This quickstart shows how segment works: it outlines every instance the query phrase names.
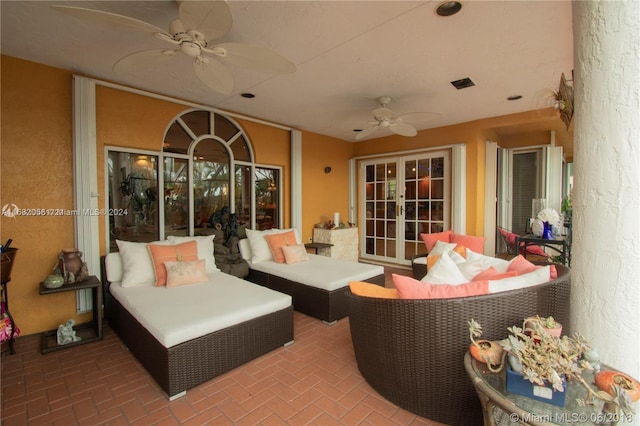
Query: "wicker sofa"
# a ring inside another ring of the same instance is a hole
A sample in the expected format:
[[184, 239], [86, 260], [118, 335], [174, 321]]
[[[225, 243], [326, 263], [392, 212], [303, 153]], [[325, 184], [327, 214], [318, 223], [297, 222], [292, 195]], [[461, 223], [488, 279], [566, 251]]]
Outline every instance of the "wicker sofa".
[[566, 334], [571, 333], [570, 320], [570, 270], [562, 265], [556, 265], [558, 277], [546, 283], [521, 289], [485, 295], [461, 298], [418, 300], [388, 299], [358, 296], [351, 293], [347, 295], [352, 340], [358, 366], [362, 375], [375, 390], [388, 400], [409, 411], [424, 417], [450, 425], [482, 425], [482, 410], [473, 386], [464, 369], [463, 360], [469, 344], [467, 321], [472, 318], [482, 324], [485, 333], [483, 337], [491, 340], [505, 338], [507, 327], [521, 322], [523, 318], [532, 315], [552, 316], [562, 323]]

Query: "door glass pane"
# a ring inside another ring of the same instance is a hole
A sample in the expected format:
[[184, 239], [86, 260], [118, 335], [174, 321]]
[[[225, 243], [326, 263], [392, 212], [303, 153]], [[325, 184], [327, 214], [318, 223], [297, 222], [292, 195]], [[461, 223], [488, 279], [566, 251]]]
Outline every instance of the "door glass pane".
[[164, 162], [164, 221], [165, 237], [172, 235], [186, 235], [188, 227], [189, 196], [188, 185], [188, 159], [165, 157]]
[[118, 213], [108, 217], [109, 223], [109, 235], [110, 251], [117, 251], [116, 239], [128, 241], [150, 242], [159, 239], [159, 230], [157, 166], [158, 156], [109, 151], [108, 158], [109, 182], [109, 208]]
[[275, 228], [279, 227], [280, 210], [279, 203], [279, 191], [280, 173], [278, 169], [264, 168], [260, 168], [256, 167], [255, 183], [256, 205], [256, 227], [261, 230]]

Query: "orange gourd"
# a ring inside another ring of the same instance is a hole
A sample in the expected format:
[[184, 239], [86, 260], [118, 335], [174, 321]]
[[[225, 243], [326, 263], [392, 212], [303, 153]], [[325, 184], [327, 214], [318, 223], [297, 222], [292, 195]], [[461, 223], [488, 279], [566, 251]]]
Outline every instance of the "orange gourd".
[[497, 366], [502, 363], [503, 351], [503, 347], [496, 341], [480, 340], [475, 343], [477, 344], [472, 343], [469, 347], [469, 352], [472, 357], [480, 362], [489, 364], [492, 366]]
[[631, 401], [634, 402], [640, 399], [640, 384], [638, 381], [623, 373], [614, 371], [600, 371], [595, 376], [595, 383], [598, 388], [599, 389], [613, 395], [612, 385], [617, 385], [626, 391]]

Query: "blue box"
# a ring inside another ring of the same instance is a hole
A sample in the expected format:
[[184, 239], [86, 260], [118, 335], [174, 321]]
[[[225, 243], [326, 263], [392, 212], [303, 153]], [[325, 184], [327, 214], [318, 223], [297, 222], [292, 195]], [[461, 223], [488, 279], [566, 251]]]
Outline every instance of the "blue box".
[[564, 407], [566, 398], [567, 388], [567, 384], [565, 383], [563, 392], [560, 392], [553, 389], [551, 385], [545, 386], [536, 385], [527, 380], [522, 374], [512, 370], [507, 362], [506, 371], [506, 390], [511, 393], [531, 398], [535, 400], [548, 403], [557, 406]]

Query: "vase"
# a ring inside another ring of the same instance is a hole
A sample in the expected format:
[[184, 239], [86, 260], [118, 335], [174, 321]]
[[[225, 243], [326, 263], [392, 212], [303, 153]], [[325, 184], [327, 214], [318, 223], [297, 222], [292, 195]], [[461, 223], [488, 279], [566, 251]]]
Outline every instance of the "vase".
[[75, 248], [70, 248], [68, 249], [63, 249], [59, 256], [59, 262], [58, 267], [62, 276], [63, 276], [66, 282], [73, 282], [78, 275], [82, 266], [82, 252]]
[[550, 223], [545, 221], [544, 223], [543, 221], [543, 231], [542, 238], [546, 239], [551, 240], [554, 238], [553, 231], [553, 227]]

